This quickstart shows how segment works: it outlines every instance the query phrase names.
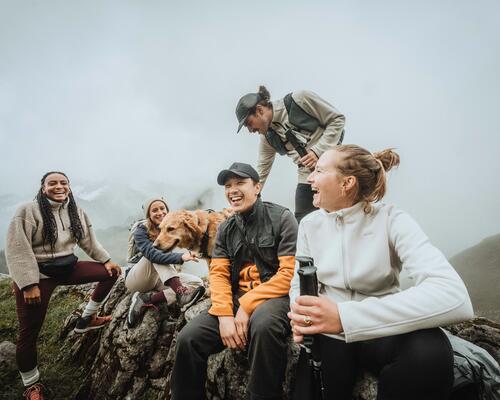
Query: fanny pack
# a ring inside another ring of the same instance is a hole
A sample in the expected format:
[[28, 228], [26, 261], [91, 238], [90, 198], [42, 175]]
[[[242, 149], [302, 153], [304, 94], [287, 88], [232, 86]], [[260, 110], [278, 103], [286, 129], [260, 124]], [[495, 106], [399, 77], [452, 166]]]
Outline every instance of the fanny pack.
[[51, 260], [44, 262], [38, 263], [39, 269], [41, 273], [50, 277], [65, 277], [72, 273], [76, 266], [78, 259], [74, 254], [70, 254], [65, 256], [57, 257]]

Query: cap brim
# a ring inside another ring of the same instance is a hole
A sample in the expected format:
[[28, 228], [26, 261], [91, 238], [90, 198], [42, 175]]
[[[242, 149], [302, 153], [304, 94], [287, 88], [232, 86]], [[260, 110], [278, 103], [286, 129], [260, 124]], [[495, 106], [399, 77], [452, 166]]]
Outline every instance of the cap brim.
[[224, 170], [220, 172], [217, 178], [217, 183], [222, 186], [231, 175], [234, 175], [245, 178], [252, 178], [251, 176], [247, 174], [242, 172], [229, 169], [228, 170]]
[[237, 131], [238, 134], [239, 132], [243, 126], [245, 122], [246, 118], [242, 120], [239, 124]]
[[247, 113], [244, 118], [240, 121], [237, 132], [238, 133], [245, 124], [246, 121], [249, 116], [249, 113]]

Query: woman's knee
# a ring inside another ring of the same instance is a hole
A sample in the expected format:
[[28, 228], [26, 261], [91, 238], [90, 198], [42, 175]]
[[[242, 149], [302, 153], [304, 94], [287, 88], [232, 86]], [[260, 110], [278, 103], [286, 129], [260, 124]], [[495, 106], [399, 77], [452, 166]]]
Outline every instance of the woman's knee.
[[138, 279], [133, 275], [129, 273], [125, 279], [125, 286], [129, 292], [145, 292], [151, 290], [152, 288], [147, 286], [146, 284], [147, 283], [142, 280]]
[[381, 371], [379, 377], [379, 390], [389, 393], [410, 392], [415, 394], [426, 393], [427, 398], [438, 398], [448, 393], [453, 382], [453, 364], [451, 348], [445, 335], [438, 329], [429, 329], [410, 333], [401, 343], [401, 351], [391, 364], [386, 365]]
[[453, 359], [451, 347], [448, 340], [443, 332], [439, 328], [418, 331], [413, 333], [405, 343], [406, 357], [413, 367], [423, 371], [430, 370], [443, 370], [448, 373], [453, 367]]

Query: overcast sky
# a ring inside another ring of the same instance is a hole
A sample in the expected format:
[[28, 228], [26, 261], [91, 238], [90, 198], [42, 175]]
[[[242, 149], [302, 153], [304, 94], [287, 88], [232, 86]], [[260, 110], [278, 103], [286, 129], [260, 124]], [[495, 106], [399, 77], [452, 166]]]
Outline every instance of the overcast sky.
[[[45, 1], [0, 0], [0, 194], [36, 192], [39, 178], [46, 171], [54, 169], [66, 171], [73, 182], [111, 180], [134, 184], [140, 181], [153, 180], [195, 187], [213, 186], [218, 171], [236, 160], [256, 163], [258, 136], [244, 131], [237, 136], [234, 109], [239, 97], [265, 83], [274, 99], [298, 89], [314, 90], [347, 116], [345, 143], [357, 143], [373, 151], [394, 146], [401, 155], [401, 167], [390, 176], [388, 201], [410, 212], [448, 256], [500, 231], [500, 123], [500, 7], [497, 1], [251, 1]], [[292, 206], [296, 179], [295, 167], [287, 157], [278, 158], [264, 192], [265, 199]], [[216, 188], [214, 208], [224, 206], [223, 192]]]

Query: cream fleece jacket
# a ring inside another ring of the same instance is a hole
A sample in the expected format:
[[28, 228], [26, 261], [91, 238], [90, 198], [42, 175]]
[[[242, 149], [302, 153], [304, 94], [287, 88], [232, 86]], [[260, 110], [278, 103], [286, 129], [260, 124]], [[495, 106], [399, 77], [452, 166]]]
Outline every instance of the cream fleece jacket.
[[[37, 284], [39, 280], [47, 277], [39, 272], [38, 262], [44, 262], [56, 257], [72, 254], [77, 244], [71, 233], [67, 203], [58, 203], [50, 201], [51, 206], [57, 225], [58, 236], [53, 255], [49, 244], [43, 244], [42, 234], [43, 230], [43, 221], [37, 201], [33, 201], [22, 205], [17, 209], [8, 229], [5, 251], [6, 259], [10, 275], [19, 288], [23, 288], [33, 284]], [[94, 260], [103, 263], [109, 260], [110, 256], [97, 240], [88, 217], [84, 211], [78, 207], [78, 212], [83, 228], [84, 236], [77, 245]]]
[[[472, 318], [473, 311], [470, 299], [464, 283], [442, 253], [434, 247], [416, 222], [406, 213], [392, 206], [376, 203], [372, 213], [364, 214], [362, 202], [352, 207], [330, 213], [320, 209], [304, 217], [299, 227], [296, 255], [313, 257], [320, 285], [320, 293], [327, 296], [338, 304], [339, 313], [344, 331], [341, 335], [330, 335], [348, 342], [366, 340], [449, 324]], [[416, 285], [403, 291], [399, 287], [399, 275], [404, 267]], [[297, 264], [290, 291], [291, 303], [300, 294]]]

